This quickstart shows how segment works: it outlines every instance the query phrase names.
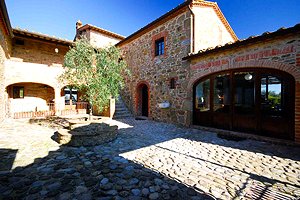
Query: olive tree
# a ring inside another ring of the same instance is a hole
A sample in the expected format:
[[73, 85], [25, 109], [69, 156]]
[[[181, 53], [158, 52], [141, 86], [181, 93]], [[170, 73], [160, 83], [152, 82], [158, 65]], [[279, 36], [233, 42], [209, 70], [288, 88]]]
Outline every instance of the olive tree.
[[129, 71], [127, 70], [125, 61], [121, 57], [121, 52], [117, 47], [111, 46], [104, 48], [95, 49], [86, 39], [81, 39], [76, 41], [74, 46], [66, 53], [64, 61], [64, 73], [60, 77], [63, 81], [84, 92], [83, 98], [90, 103], [91, 107], [95, 106], [100, 113], [109, 103], [109, 99], [112, 97], [117, 97], [121, 88], [124, 86], [124, 80], [123, 75], [124, 73], [129, 74]]

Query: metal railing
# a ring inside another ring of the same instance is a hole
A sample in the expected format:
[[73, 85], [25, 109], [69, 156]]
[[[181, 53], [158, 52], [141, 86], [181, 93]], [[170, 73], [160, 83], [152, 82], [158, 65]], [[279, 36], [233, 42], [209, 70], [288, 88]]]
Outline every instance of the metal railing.
[[86, 114], [89, 107], [89, 106], [88, 102], [76, 102], [71, 105], [65, 105], [65, 109], [63, 110], [57, 111], [58, 113], [55, 112], [55, 103], [49, 103], [47, 104], [48, 108], [48, 110], [38, 111], [34, 111], [20, 112], [16, 112], [13, 114], [13, 118], [17, 119], [26, 118], [43, 117], [59, 115], [69, 115], [82, 114]]

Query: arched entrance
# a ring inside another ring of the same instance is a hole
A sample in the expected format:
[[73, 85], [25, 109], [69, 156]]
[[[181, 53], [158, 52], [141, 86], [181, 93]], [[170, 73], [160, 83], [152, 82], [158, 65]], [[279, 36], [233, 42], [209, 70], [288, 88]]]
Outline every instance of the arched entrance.
[[8, 99], [6, 109], [7, 116], [11, 116], [16, 118], [31, 117], [32, 113], [43, 112], [47, 112], [47, 115], [51, 115], [54, 114], [55, 107], [54, 102], [55, 95], [54, 88], [48, 85], [39, 83], [31, 83], [25, 82], [27, 83], [17, 83], [10, 85], [6, 87], [7, 94]]
[[236, 69], [215, 73], [202, 78], [195, 82], [193, 89], [193, 124], [214, 127], [223, 129], [247, 132], [273, 137], [294, 140], [294, 121], [295, 99], [295, 80], [291, 75], [285, 72], [278, 70], [263, 68], [245, 68], [243, 69]]
[[149, 115], [149, 87], [146, 83], [142, 83], [138, 85], [137, 90], [137, 115], [139, 116], [143, 116], [148, 117]]

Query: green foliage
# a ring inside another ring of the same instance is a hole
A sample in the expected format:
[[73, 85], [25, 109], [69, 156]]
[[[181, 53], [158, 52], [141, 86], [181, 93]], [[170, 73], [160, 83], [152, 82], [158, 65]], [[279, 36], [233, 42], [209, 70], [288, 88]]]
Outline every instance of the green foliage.
[[276, 105], [280, 105], [281, 103], [281, 93], [278, 94], [274, 91], [270, 91], [268, 97], [269, 100], [272, 104], [271, 108], [272, 107], [273, 109]]
[[124, 86], [124, 80], [122, 74], [129, 73], [126, 67], [126, 63], [121, 58], [121, 54], [118, 48], [114, 46], [106, 47], [108, 48], [94, 49], [86, 39], [82, 39], [75, 42], [75, 46], [70, 49], [65, 56], [64, 64], [65, 68], [65, 72], [61, 75], [60, 79], [77, 88], [85, 93], [84, 98], [92, 105], [97, 107], [98, 111], [102, 111], [105, 106], [107, 106], [111, 97], [117, 97], [121, 88]]

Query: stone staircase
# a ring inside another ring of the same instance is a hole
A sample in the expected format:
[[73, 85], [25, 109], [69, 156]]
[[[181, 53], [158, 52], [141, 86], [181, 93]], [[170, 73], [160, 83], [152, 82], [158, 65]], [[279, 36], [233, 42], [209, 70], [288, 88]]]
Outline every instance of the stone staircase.
[[133, 116], [126, 106], [121, 97], [119, 96], [117, 100], [116, 99], [115, 108], [115, 112], [113, 118], [114, 119], [121, 119], [126, 118], [133, 117]]

